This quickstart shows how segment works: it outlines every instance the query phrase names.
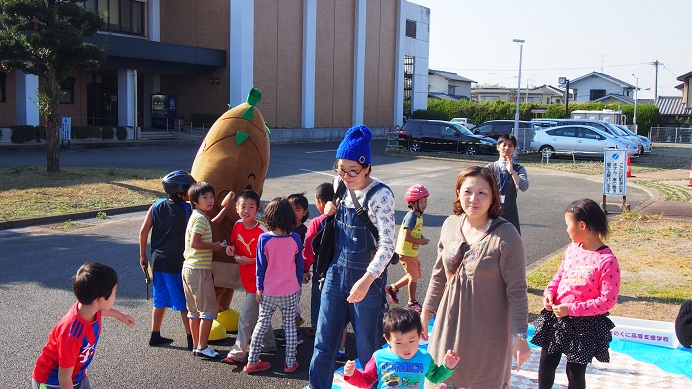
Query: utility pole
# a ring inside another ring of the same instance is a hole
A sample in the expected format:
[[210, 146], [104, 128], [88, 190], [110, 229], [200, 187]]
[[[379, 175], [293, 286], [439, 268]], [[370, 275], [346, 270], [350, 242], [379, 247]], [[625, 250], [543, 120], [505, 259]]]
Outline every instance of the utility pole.
[[655, 66], [655, 70], [656, 74], [655, 79], [655, 101], [657, 100], [658, 94], [658, 65], [664, 65], [657, 60], [655, 60], [655, 61], [650, 64], [654, 66]]

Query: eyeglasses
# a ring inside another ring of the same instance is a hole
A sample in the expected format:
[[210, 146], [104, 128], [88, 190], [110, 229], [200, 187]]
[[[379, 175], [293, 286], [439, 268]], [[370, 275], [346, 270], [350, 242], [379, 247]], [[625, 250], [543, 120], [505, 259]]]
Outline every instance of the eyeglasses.
[[357, 171], [356, 170], [352, 170], [346, 171], [338, 167], [336, 163], [335, 163], [333, 167], [333, 170], [340, 176], [348, 175], [350, 177], [356, 177], [363, 171], [364, 167]]

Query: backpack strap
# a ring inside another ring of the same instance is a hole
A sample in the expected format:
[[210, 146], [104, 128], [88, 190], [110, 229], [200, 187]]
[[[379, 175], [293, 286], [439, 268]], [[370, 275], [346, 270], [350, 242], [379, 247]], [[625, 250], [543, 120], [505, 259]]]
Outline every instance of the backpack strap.
[[[478, 241], [479, 242], [483, 240], [484, 239], [496, 229], [500, 226], [506, 223], [507, 223], [507, 221], [503, 219], [491, 226], [485, 233]], [[457, 272], [459, 268], [465, 264], [465, 260], [462, 259], [458, 264], [453, 270], [454, 271], [449, 272], [448, 279], [448, 280]]]
[[[368, 215], [367, 209], [362, 206], [358, 201], [354, 191], [349, 189], [349, 193], [352, 201], [356, 209], [356, 213], [371, 233], [377, 242], [379, 241], [379, 233], [376, 227], [372, 222]], [[368, 204], [372, 196], [379, 190], [384, 187], [391, 191], [391, 190], [388, 186], [381, 182], [371, 188], [368, 192], [365, 197], [364, 203]]]

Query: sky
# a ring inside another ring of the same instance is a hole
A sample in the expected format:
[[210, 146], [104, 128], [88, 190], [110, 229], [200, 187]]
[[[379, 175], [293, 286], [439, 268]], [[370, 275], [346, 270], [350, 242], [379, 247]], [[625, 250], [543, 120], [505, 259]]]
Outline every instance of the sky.
[[429, 68], [453, 72], [482, 84], [495, 84], [516, 89], [519, 64], [520, 45], [512, 39], [524, 39], [521, 80], [522, 88], [546, 85], [558, 86], [559, 77], [575, 79], [593, 71], [601, 72], [633, 85], [638, 85], [640, 89], [638, 98], [654, 98], [656, 70], [652, 63], [657, 60], [663, 65], [658, 65], [658, 96], [680, 96], [681, 92], [674, 87], [682, 83], [676, 78], [692, 70], [692, 0], [412, 0], [408, 1], [430, 8], [430, 33]]

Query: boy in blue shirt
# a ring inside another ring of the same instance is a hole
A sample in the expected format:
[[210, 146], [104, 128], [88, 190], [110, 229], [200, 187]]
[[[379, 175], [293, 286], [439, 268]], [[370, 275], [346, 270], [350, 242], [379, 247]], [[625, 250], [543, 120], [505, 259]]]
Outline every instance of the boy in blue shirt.
[[385, 340], [389, 343], [389, 347], [375, 352], [363, 371], [355, 368], [355, 362], [351, 360], [347, 361], [344, 367], [344, 377], [346, 382], [359, 388], [370, 388], [376, 381], [378, 384], [377, 388], [386, 388], [391, 386], [406, 387], [422, 387], [426, 378], [433, 383], [440, 383], [451, 376], [460, 358], [452, 350], [448, 350], [444, 358], [443, 366], [437, 366], [428, 352], [419, 348], [419, 341], [422, 330], [422, 325], [420, 317], [414, 310], [400, 307], [395, 307], [385, 313], [383, 327]]

